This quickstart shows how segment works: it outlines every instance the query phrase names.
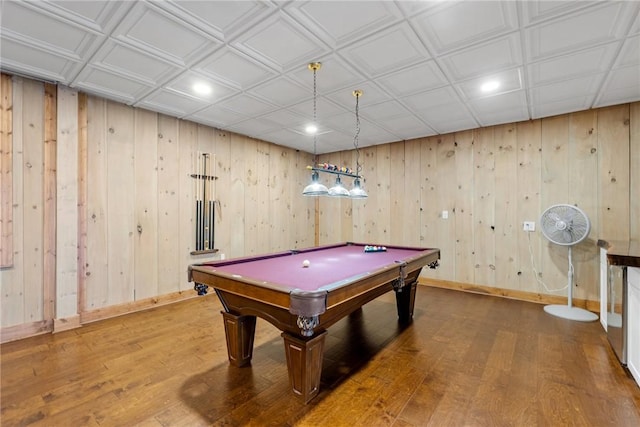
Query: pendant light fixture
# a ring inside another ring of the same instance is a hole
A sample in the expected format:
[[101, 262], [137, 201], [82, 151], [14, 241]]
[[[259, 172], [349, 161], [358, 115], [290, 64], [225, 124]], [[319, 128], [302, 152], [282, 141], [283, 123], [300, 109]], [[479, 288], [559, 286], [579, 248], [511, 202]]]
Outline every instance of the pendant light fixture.
[[353, 188], [349, 192], [349, 197], [355, 199], [363, 199], [368, 197], [368, 195], [361, 185], [360, 177], [362, 166], [360, 163], [360, 155], [358, 141], [360, 130], [359, 105], [359, 99], [363, 94], [363, 90], [355, 90], [351, 93], [356, 97], [355, 113], [356, 117], [356, 129], [354, 137], [354, 146], [356, 153], [356, 168]]
[[[313, 62], [308, 64], [308, 69], [313, 71], [313, 125], [314, 129], [313, 133], [314, 143], [314, 157], [313, 164], [317, 165], [317, 134], [318, 130], [317, 123], [317, 72], [321, 67], [321, 62]], [[314, 170], [311, 177], [311, 183], [304, 188], [303, 193], [304, 196], [322, 196], [328, 194], [328, 188], [319, 181], [319, 176], [318, 172]]]

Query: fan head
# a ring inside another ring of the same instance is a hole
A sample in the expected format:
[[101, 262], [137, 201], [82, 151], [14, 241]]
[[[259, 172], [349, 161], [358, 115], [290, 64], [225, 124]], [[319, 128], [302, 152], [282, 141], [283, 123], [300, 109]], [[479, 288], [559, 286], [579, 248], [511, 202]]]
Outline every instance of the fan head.
[[544, 236], [553, 243], [560, 245], [570, 246], [579, 243], [587, 237], [590, 231], [590, 222], [586, 214], [579, 208], [575, 206], [567, 204], [557, 204], [546, 209], [541, 216], [540, 223], [540, 229]]

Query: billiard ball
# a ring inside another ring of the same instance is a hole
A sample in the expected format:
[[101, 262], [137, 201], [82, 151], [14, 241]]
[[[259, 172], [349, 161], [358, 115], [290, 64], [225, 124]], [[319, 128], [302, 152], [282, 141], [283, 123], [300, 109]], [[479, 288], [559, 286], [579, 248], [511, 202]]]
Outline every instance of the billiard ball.
[[302, 264], [304, 268], [305, 267], [306, 268], [310, 266], [310, 261], [308, 260], [304, 260]]

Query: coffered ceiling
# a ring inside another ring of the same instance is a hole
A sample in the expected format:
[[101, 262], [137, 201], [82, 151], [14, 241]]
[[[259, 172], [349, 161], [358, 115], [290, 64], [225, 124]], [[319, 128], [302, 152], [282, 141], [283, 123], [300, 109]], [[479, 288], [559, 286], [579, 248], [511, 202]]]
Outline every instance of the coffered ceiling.
[[[360, 147], [559, 114], [640, 100], [640, 2], [628, 1], [178, 1], [1, 1], [0, 68], [6, 72], [52, 81], [107, 98], [313, 153], [313, 138], [303, 131], [313, 118], [313, 73], [306, 67], [310, 61], [323, 63], [317, 74], [318, 154], [352, 148], [356, 126], [354, 89], [364, 90], [358, 105], [361, 119]], [[499, 85], [493, 92], [483, 92], [480, 85], [493, 80]], [[211, 93], [196, 93], [193, 88], [197, 83], [210, 85]]]

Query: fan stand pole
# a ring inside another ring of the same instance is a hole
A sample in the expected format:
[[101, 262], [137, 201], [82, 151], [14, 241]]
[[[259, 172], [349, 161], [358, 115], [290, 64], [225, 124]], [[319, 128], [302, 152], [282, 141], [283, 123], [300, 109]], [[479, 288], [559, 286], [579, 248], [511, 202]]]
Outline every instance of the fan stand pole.
[[596, 314], [581, 308], [572, 306], [573, 282], [572, 248], [569, 245], [568, 250], [569, 269], [568, 274], [568, 298], [567, 305], [548, 305], [544, 307], [545, 312], [555, 316], [571, 320], [587, 322], [596, 320], [599, 318]]

